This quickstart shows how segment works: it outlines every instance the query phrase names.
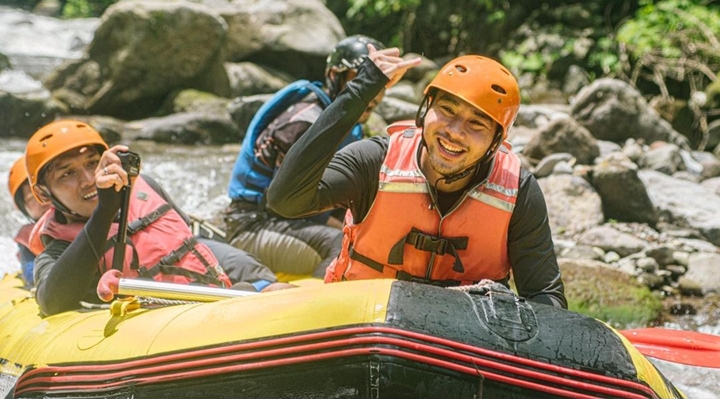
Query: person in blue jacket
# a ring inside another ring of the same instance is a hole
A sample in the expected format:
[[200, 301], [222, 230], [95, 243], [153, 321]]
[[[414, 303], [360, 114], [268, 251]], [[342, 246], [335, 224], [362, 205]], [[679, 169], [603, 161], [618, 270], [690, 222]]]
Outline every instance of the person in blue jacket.
[[[306, 131], [351, 79], [357, 75], [357, 68], [368, 55], [367, 45], [371, 44], [377, 48], [385, 48], [379, 41], [363, 35], [353, 35], [340, 41], [326, 60], [325, 84], [303, 80], [295, 81], [279, 91], [258, 110], [248, 128], [231, 175], [228, 192], [231, 202], [225, 213], [227, 240], [235, 247], [251, 253], [257, 257], [274, 272], [290, 276], [312, 276], [322, 278], [328, 265], [338, 255], [342, 241], [341, 222], [331, 216], [331, 212], [304, 219], [287, 219], [279, 216], [266, 208], [265, 193], [275, 173], [290, 148]], [[366, 122], [375, 106], [383, 99], [383, 91], [367, 107], [339, 148], [363, 138], [362, 123]]]

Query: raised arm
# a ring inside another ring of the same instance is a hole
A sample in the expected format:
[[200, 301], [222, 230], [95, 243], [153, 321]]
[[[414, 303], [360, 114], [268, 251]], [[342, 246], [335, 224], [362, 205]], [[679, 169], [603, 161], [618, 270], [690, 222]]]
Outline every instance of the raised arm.
[[385, 87], [389, 87], [400, 79], [407, 69], [419, 64], [420, 59], [404, 60], [400, 58], [398, 49], [394, 48], [377, 51], [370, 45], [368, 57], [360, 67], [356, 78], [349, 82], [333, 103], [323, 112], [319, 118], [289, 151], [268, 190], [268, 206], [275, 212], [286, 217], [303, 217], [323, 212], [338, 207], [347, 207], [353, 199], [352, 193], [344, 188], [358, 185], [342, 169], [333, 167], [331, 161], [344, 138], [360, 117], [369, 104]]

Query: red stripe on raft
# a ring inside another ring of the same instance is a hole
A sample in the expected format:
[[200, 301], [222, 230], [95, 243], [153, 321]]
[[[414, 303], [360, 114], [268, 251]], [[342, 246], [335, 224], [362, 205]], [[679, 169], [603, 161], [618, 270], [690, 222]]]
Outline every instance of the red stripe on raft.
[[[302, 352], [332, 349], [340, 346], [377, 344], [390, 345], [421, 351], [528, 378], [538, 379], [578, 389], [630, 398], [645, 398], [646, 396], [560, 377], [476, 357], [429, 345], [386, 336], [354, 337], [266, 350], [257, 350], [269, 346], [296, 344], [306, 341], [340, 337], [349, 335], [386, 333], [425, 341], [506, 361], [576, 377], [625, 387], [644, 392], [651, 397], [656, 397], [655, 392], [643, 384], [585, 372], [492, 351], [432, 336], [384, 327], [358, 327], [342, 330], [336, 330], [221, 347], [198, 350], [130, 361], [125, 363], [85, 366], [51, 366], [29, 371], [22, 376], [16, 387], [16, 393], [46, 390], [95, 389], [106, 389], [129, 384], [143, 384], [189, 378], [196, 378], [239, 371], [329, 359], [345, 356], [353, 356], [369, 354], [387, 354], [453, 370], [476, 376], [480, 370], [443, 360], [386, 348], [365, 348], [338, 350], [333, 352], [219, 367], [215, 367], [220, 360], [224, 363], [292, 355]], [[480, 372], [485, 378], [567, 397], [585, 397], [576, 392], [568, 392], [528, 381], [519, 380], [489, 372]], [[123, 380], [92, 385], [81, 384], [86, 381], [105, 381], [118, 378]], [[210, 365], [210, 369], [182, 372], [182, 369], [204, 367]], [[66, 375], [85, 371], [96, 375]], [[140, 374], [159, 374], [163, 375], [143, 377], [135, 377]], [[191, 360], [195, 357], [217, 356], [215, 358]], [[251, 353], [227, 353], [248, 350], [256, 350]], [[35, 385], [43, 383], [51, 384], [45, 388]], [[58, 386], [64, 383], [77, 385]], [[56, 374], [47, 378], [46, 373]]]

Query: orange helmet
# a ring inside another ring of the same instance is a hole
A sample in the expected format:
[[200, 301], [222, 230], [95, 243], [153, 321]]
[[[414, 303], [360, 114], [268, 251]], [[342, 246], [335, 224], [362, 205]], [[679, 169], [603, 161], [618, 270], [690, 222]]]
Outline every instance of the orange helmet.
[[432, 88], [444, 91], [460, 98], [482, 111], [503, 127], [503, 138], [507, 137], [508, 130], [514, 122], [520, 106], [520, 95], [519, 86], [515, 78], [506, 68], [496, 61], [486, 57], [474, 55], [468, 55], [455, 58], [445, 65], [425, 89], [424, 94], [428, 94]]
[[16, 195], [23, 183], [28, 181], [28, 177], [25, 165], [25, 159], [24, 155], [17, 159], [14, 163], [11, 168], [9, 172], [8, 179], [8, 185], [11, 196], [17, 207]]
[[33, 194], [40, 203], [47, 203], [39, 194], [37, 186], [44, 167], [57, 157], [71, 149], [89, 146], [98, 146], [103, 151], [107, 150], [108, 146], [97, 131], [84, 122], [73, 120], [63, 120], [50, 123], [35, 132], [28, 142], [25, 154], [27, 172]]

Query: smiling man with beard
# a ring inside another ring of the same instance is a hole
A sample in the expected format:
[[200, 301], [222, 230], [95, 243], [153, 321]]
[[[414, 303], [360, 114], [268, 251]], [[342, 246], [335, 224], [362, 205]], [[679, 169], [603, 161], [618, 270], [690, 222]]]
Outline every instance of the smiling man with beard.
[[288, 153], [268, 192], [268, 204], [275, 212], [286, 217], [304, 217], [338, 207], [347, 208], [342, 251], [325, 275], [325, 282], [379, 278], [391, 278], [445, 286], [468, 285], [487, 279], [508, 284], [512, 276], [519, 295], [533, 301], [559, 307], [567, 307], [563, 284], [554, 251], [544, 197], [535, 178], [524, 168], [505, 140], [519, 110], [520, 96], [518, 82], [505, 67], [490, 58], [472, 55], [458, 57], [445, 65], [427, 87], [415, 121], [396, 123], [388, 127], [388, 136], [354, 143], [335, 153], [349, 128], [377, 94], [398, 81], [406, 71], [419, 63], [419, 59], [403, 60], [397, 48], [377, 50], [369, 46], [369, 56], [360, 67], [358, 75]]

